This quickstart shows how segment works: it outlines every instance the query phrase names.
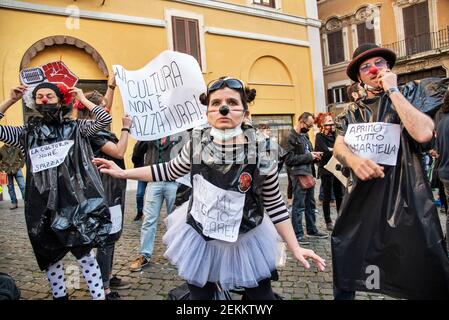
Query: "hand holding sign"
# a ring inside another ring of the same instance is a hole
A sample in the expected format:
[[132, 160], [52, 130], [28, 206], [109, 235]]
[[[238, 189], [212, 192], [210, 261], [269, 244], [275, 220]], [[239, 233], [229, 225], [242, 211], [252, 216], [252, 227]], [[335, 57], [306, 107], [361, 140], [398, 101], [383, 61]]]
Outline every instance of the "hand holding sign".
[[19, 86], [12, 88], [10, 92], [10, 98], [14, 103], [21, 99], [27, 89], [28, 86], [26, 85], [19, 85]]

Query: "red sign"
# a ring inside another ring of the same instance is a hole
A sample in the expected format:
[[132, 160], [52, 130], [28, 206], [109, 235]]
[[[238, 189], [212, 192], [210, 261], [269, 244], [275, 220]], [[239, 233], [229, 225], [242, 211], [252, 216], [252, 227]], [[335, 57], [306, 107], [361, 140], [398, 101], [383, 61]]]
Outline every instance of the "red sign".
[[34, 86], [42, 82], [48, 82], [61, 83], [65, 84], [69, 88], [74, 87], [78, 81], [78, 77], [71, 72], [65, 64], [61, 61], [55, 61], [39, 67], [22, 70], [20, 73], [21, 80], [23, 84], [31, 85]]

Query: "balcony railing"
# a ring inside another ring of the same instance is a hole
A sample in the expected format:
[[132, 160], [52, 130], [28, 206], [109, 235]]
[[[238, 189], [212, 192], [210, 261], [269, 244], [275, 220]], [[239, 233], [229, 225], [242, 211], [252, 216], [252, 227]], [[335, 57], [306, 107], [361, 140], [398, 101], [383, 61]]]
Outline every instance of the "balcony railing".
[[408, 57], [412, 55], [426, 52], [441, 49], [449, 49], [449, 26], [444, 29], [435, 32], [427, 33], [419, 35], [413, 37], [409, 37], [404, 40], [384, 45], [383, 46], [392, 50], [397, 54], [397, 58], [400, 59]]

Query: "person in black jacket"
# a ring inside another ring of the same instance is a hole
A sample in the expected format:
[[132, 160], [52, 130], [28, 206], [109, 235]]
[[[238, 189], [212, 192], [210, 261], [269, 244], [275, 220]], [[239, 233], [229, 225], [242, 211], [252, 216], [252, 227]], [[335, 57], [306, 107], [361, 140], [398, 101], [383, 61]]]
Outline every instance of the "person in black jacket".
[[327, 230], [332, 232], [333, 228], [333, 225], [330, 213], [330, 203], [332, 194], [332, 190], [334, 192], [337, 211], [339, 210], [342, 201], [343, 193], [343, 186], [337, 178], [335, 178], [333, 174], [324, 168], [327, 163], [331, 159], [336, 136], [335, 125], [332, 115], [330, 114], [325, 114], [319, 125], [322, 132], [317, 133], [315, 140], [315, 151], [322, 152], [323, 155], [318, 165], [318, 176], [321, 180], [324, 195], [322, 204], [324, 217], [325, 219]]
[[312, 113], [305, 112], [300, 116], [296, 125], [291, 131], [289, 135], [285, 162], [290, 168], [290, 177], [293, 187], [293, 196], [292, 221], [296, 236], [300, 244], [310, 244], [305, 238], [302, 223], [302, 217], [304, 212], [305, 214], [307, 233], [309, 237], [326, 238], [329, 236], [319, 232], [316, 226], [316, 207], [314, 195], [314, 187], [305, 188], [301, 186], [299, 180], [301, 176], [315, 176], [313, 163], [320, 160], [322, 153], [314, 151], [307, 133], [313, 126], [314, 120]]

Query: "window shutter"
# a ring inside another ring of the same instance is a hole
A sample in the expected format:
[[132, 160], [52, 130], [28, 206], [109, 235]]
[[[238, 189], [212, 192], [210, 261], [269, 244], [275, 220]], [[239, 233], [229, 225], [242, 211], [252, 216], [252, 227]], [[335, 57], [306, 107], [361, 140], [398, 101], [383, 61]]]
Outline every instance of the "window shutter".
[[342, 102], [349, 102], [348, 96], [347, 94], [347, 90], [349, 86], [344, 86], [342, 89]]
[[185, 20], [181, 18], [177, 17], [172, 17], [173, 32], [174, 46], [174, 50], [180, 52], [184, 53], [188, 53], [187, 48], [187, 42], [186, 33]]
[[343, 41], [342, 32], [340, 29], [339, 31], [333, 32], [328, 34], [328, 36], [329, 58], [330, 64], [336, 64], [336, 63], [344, 61], [344, 52]]
[[358, 25], [357, 26], [358, 44], [359, 46], [365, 43], [375, 43], [375, 39], [374, 28], [370, 29], [367, 28], [365, 23], [363, 23]]
[[333, 91], [332, 89], [328, 89], [327, 92], [328, 104], [330, 104], [334, 103], [333, 95]]
[[405, 38], [407, 53], [408, 55], [417, 53], [429, 50], [431, 48], [430, 43], [430, 31], [429, 18], [428, 5], [427, 1], [420, 3], [403, 9], [403, 15]]
[[180, 17], [172, 17], [173, 34], [174, 46], [174, 50], [180, 52], [192, 55], [198, 62], [201, 67], [201, 54], [199, 36], [199, 24], [197, 20], [184, 18]]
[[199, 30], [198, 21], [196, 20], [189, 20], [188, 23], [188, 28], [189, 42], [190, 50], [189, 54], [196, 58], [201, 67], [200, 41], [199, 43]]

